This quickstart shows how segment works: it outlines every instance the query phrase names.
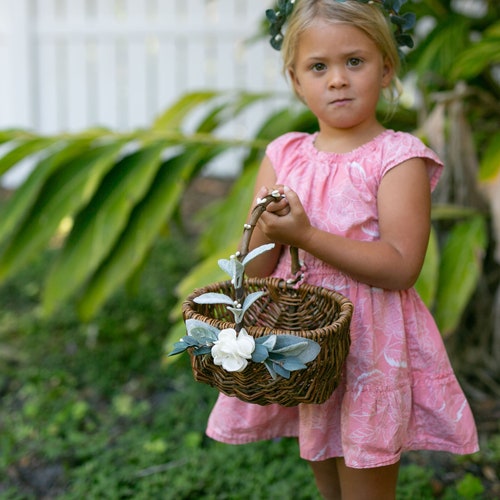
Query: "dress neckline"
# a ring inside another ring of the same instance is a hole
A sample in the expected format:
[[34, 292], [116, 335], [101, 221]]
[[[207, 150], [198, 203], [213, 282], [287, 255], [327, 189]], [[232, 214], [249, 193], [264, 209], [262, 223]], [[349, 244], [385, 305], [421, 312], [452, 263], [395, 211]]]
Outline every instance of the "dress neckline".
[[332, 152], [320, 150], [316, 147], [315, 143], [319, 132], [316, 132], [310, 135], [307, 142], [310, 148], [316, 155], [321, 156], [330, 157], [334, 156], [341, 157], [347, 157], [351, 155], [356, 155], [366, 149], [371, 147], [374, 143], [379, 142], [384, 135], [394, 131], [390, 129], [385, 129], [370, 140], [359, 146], [349, 151], [341, 153], [337, 152]]

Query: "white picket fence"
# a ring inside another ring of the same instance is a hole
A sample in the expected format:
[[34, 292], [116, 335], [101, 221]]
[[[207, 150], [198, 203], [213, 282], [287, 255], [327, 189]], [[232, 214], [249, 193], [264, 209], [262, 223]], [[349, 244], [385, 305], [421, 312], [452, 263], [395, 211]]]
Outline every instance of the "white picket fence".
[[264, 11], [273, 4], [272, 0], [0, 0], [0, 128], [23, 127], [49, 134], [64, 131], [76, 131], [98, 125], [124, 130], [147, 126], [158, 114], [187, 91], [199, 89], [235, 90], [240, 89], [251, 91], [289, 90], [281, 74], [279, 54], [272, 50], [265, 39], [249, 44], [249, 39], [255, 35]]

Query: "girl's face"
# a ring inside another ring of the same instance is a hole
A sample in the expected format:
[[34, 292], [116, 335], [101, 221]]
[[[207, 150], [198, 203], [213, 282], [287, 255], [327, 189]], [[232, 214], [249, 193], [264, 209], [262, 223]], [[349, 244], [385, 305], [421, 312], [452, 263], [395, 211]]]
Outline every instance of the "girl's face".
[[296, 91], [319, 120], [321, 132], [344, 130], [361, 131], [369, 132], [370, 127], [378, 126], [375, 113], [381, 89], [389, 85], [393, 76], [393, 70], [386, 62], [374, 42], [361, 30], [353, 26], [339, 23], [333, 24], [317, 19], [300, 37], [296, 57], [290, 76]]

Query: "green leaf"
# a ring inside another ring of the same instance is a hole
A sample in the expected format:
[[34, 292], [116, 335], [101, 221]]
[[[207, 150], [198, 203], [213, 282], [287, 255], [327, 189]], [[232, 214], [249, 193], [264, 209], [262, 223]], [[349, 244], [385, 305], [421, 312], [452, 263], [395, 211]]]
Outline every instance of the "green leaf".
[[[134, 209], [124, 230], [107, 257], [100, 266], [92, 277], [78, 305], [80, 315], [84, 320], [92, 317], [105, 300], [109, 297], [140, 264], [154, 242], [165, 223], [170, 219], [177, 208], [185, 188], [185, 184], [197, 170], [199, 163], [207, 157], [207, 147], [192, 147], [180, 155], [169, 159], [162, 164], [148, 191]], [[104, 232], [102, 237], [106, 236]]]
[[268, 244], [262, 245], [250, 251], [243, 260], [242, 263], [245, 266], [251, 261], [255, 258], [262, 254], [271, 250], [275, 247], [275, 243], [272, 243]]
[[440, 330], [445, 337], [450, 335], [457, 327], [467, 304], [475, 289], [481, 273], [483, 260], [487, 242], [487, 227], [483, 217], [477, 216], [454, 226], [443, 248], [440, 266], [439, 283], [436, 300], [435, 318]]
[[235, 307], [231, 306], [228, 306], [227, 309], [233, 313], [234, 318], [234, 322], [238, 324], [241, 324], [243, 320], [243, 316], [244, 314], [242, 309], [240, 308]]
[[213, 330], [206, 327], [210, 325], [206, 325], [203, 327], [194, 327], [189, 330], [189, 335], [197, 341], [201, 345], [211, 344], [218, 340], [218, 333], [213, 332]]
[[429, 309], [432, 309], [435, 299], [439, 278], [439, 248], [437, 234], [433, 227], [431, 231], [427, 250], [424, 263], [420, 274], [415, 285], [416, 289], [423, 301]]
[[234, 256], [233, 258], [227, 259], [219, 259], [218, 262], [220, 269], [227, 273], [235, 286], [239, 286], [243, 277], [244, 271], [244, 267], [242, 263]]
[[[157, 143], [122, 158], [105, 176], [89, 202], [76, 216], [73, 228], [48, 278], [43, 299], [43, 308], [46, 313], [51, 313], [58, 304], [76, 290], [99, 265], [108, 254], [127, 224], [131, 211], [144, 195], [156, 173], [160, 164], [160, 156], [165, 144]], [[122, 271], [128, 277], [128, 272]]]
[[[275, 369], [275, 365], [276, 366], [270, 359], [266, 359], [264, 362], [264, 364], [266, 367], [273, 380], [277, 379], [277, 375], [278, 375]], [[288, 377], [285, 378], [289, 378], [289, 375]]]
[[267, 348], [262, 344], [260, 344], [256, 342], [255, 347], [255, 349], [252, 354], [252, 361], [254, 362], [261, 363], [265, 361], [268, 358], [269, 354]]
[[459, 55], [453, 67], [451, 74], [454, 80], [469, 80], [479, 75], [488, 68], [500, 62], [500, 36], [486, 37], [482, 40], [474, 44]]
[[234, 305], [234, 302], [232, 298], [224, 294], [220, 293], [215, 293], [209, 292], [211, 293], [206, 293], [194, 298], [194, 302], [200, 304], [223, 304]]
[[460, 205], [450, 204], [443, 204], [439, 203], [433, 205], [432, 210], [432, 220], [459, 220], [471, 217], [481, 213], [475, 208]]
[[0, 242], [4, 241], [11, 231], [20, 225], [34, 204], [48, 177], [55, 171], [63, 165], [86, 150], [88, 146], [88, 141], [77, 140], [72, 142], [62, 141], [57, 148], [38, 162], [29, 176], [14, 192], [6, 207], [2, 210], [0, 229]]
[[283, 368], [290, 371], [294, 371], [301, 370], [306, 368], [308, 367], [297, 358], [293, 357], [291, 357], [283, 361]]
[[218, 92], [212, 91], [205, 91], [203, 92], [194, 92], [185, 95], [156, 119], [152, 126], [153, 129], [168, 129], [181, 130], [182, 125], [189, 113], [199, 106], [208, 102], [220, 95]]
[[173, 356], [184, 352], [191, 346], [186, 342], [182, 340], [175, 343], [174, 344], [172, 351], [168, 353], [168, 356]]
[[23, 129], [11, 128], [13, 129], [8, 129], [0, 130], [0, 144], [8, 143], [14, 141], [20, 141], [25, 140], [31, 138], [37, 137], [36, 135]]
[[193, 354], [197, 356], [211, 353], [211, 347], [209, 346], [197, 346], [199, 347], [195, 347], [193, 351]]
[[461, 498], [465, 499], [469, 499], [473, 500], [481, 497], [485, 490], [483, 485], [481, 479], [468, 472], [467, 472], [458, 483], [456, 487], [457, 492]]
[[34, 154], [39, 152], [55, 143], [58, 140], [54, 138], [46, 138], [35, 137], [21, 140], [6, 154], [0, 159], [0, 175], [2, 175], [19, 162], [28, 158]]
[[276, 374], [281, 376], [286, 379], [289, 379], [291, 374], [289, 370], [286, 369], [281, 365], [277, 363], [273, 363], [273, 367]]
[[298, 358], [302, 363], [307, 363], [315, 359], [319, 353], [321, 348], [319, 344], [309, 339], [300, 337], [293, 335], [276, 335], [276, 343], [272, 351], [273, 356], [278, 355], [282, 355], [286, 356], [291, 355]]
[[196, 129], [196, 133], [211, 133], [217, 128], [234, 119], [245, 110], [256, 102], [261, 101], [270, 94], [254, 93], [240, 92], [236, 94], [229, 93], [220, 95], [222, 102], [209, 111], [207, 115], [201, 120]]
[[496, 179], [500, 173], [500, 132], [496, 132], [490, 140], [487, 147], [482, 156], [480, 164], [479, 176], [479, 180], [485, 182], [492, 181]]
[[267, 293], [263, 291], [257, 291], [259, 292], [254, 292], [246, 296], [244, 302], [242, 306], [243, 313], [244, 313], [250, 308], [252, 304], [264, 295]]
[[4, 279], [24, 266], [48, 241], [53, 234], [61, 219], [58, 202], [52, 195], [58, 195], [57, 190], [62, 185], [53, 185], [52, 180], [56, 178], [57, 170], [83, 152], [88, 145], [88, 141], [77, 140], [63, 147], [55, 153], [40, 162], [28, 178], [16, 191], [2, 215], [2, 224], [0, 228], [0, 240], [4, 239], [13, 229], [17, 229], [8, 242], [0, 259], [0, 279]]
[[207, 323], [194, 319], [187, 319], [185, 322], [185, 327], [189, 336], [196, 329], [203, 329], [209, 332], [209, 335], [215, 339], [213, 340], [217, 340], [219, 331], [217, 328]]
[[228, 248], [228, 242], [234, 242], [234, 245], [226, 255], [234, 253], [234, 249], [238, 248], [238, 244], [243, 232], [243, 226], [248, 215], [253, 195], [253, 188], [259, 163], [256, 163], [244, 171], [234, 184], [229, 194], [220, 202], [209, 207], [205, 207], [196, 217], [202, 221], [201, 222], [207, 225], [207, 229], [201, 236], [199, 247], [203, 255], [211, 255], [215, 254], [220, 255], [220, 249], [224, 248]]
[[438, 75], [443, 78], [449, 78], [453, 71], [456, 63], [457, 56], [469, 43], [469, 20], [461, 16], [450, 14], [445, 19], [441, 20], [431, 33], [423, 40], [421, 41], [417, 50], [413, 52], [412, 57], [418, 57], [415, 68], [419, 75], [429, 78], [430, 75]]
[[256, 339], [255, 342], [261, 344], [267, 348], [268, 350], [272, 350], [276, 344], [277, 336], [276, 334], [272, 334], [270, 335], [265, 335]]

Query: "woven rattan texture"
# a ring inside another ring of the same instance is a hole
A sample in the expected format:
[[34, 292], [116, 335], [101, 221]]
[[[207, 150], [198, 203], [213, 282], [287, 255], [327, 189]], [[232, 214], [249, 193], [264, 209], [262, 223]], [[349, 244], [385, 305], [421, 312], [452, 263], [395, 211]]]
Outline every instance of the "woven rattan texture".
[[[302, 403], [320, 404], [326, 401], [338, 385], [342, 375], [343, 366], [349, 350], [350, 343], [349, 328], [353, 307], [349, 300], [337, 292], [308, 284], [302, 284], [295, 289], [280, 278], [250, 278], [245, 281], [245, 292], [250, 293], [261, 290], [267, 291], [266, 295], [257, 301], [245, 315], [245, 330], [255, 338], [271, 334], [291, 334], [316, 341], [321, 347], [318, 357], [305, 369], [292, 372], [289, 380], [281, 377], [273, 379], [264, 364], [251, 362], [242, 372], [229, 372], [214, 364], [211, 354], [194, 356], [191, 352], [191, 361], [195, 379], [218, 388], [224, 394], [236, 397], [247, 402], [263, 405], [275, 403], [284, 406], [295, 406]], [[196, 290], [183, 303], [183, 319], [196, 319], [210, 324], [220, 329], [235, 327], [233, 316], [224, 305], [197, 304], [192, 300], [203, 293], [212, 292], [222, 293], [231, 296], [234, 292], [230, 281], [216, 283]]]

